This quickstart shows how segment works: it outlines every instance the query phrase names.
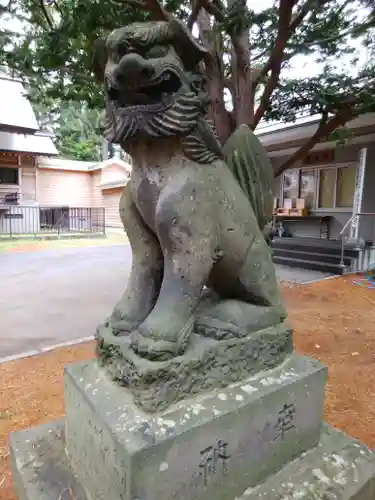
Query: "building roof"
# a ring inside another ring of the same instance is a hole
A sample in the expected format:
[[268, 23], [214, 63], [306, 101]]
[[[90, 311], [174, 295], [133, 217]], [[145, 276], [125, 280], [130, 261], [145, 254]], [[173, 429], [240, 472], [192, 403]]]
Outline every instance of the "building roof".
[[38, 160], [38, 167], [40, 168], [56, 170], [66, 170], [71, 171], [86, 172], [90, 171], [92, 166], [98, 164], [95, 162], [91, 162], [65, 159], [61, 158], [56, 158], [40, 157]]
[[81, 161], [58, 158], [40, 158], [37, 165], [41, 168], [49, 169], [74, 171], [89, 172], [106, 168], [110, 167], [115, 165], [120, 167], [127, 171], [131, 171], [131, 165], [121, 160], [116, 158], [110, 159], [100, 162], [93, 162]]
[[[278, 122], [260, 123], [255, 132], [257, 136], [259, 136], [260, 140], [269, 140], [264, 137], [279, 135], [281, 133], [289, 135], [293, 134], [296, 135], [305, 135], [310, 136], [311, 131], [315, 132], [321, 118], [320, 115], [315, 115], [311, 116], [298, 117], [295, 122], [286, 123]], [[375, 113], [367, 113], [348, 122], [347, 126], [352, 129], [371, 125], [375, 125]], [[298, 131], [294, 130], [298, 128]]]
[[108, 182], [102, 183], [100, 184], [100, 188], [103, 190], [107, 190], [125, 187], [127, 184], [129, 180], [129, 178], [125, 178], [115, 181]]
[[255, 134], [259, 136], [263, 136], [277, 133], [281, 130], [287, 130], [299, 127], [299, 128], [308, 126], [319, 122], [320, 118], [317, 114], [313, 116], [306, 116], [297, 118], [294, 122], [289, 122], [271, 121], [267, 122], [262, 120], [259, 124], [255, 130]]
[[25, 90], [21, 81], [12, 78], [0, 70], [0, 130], [27, 133], [35, 133], [39, 128], [35, 115], [31, 105], [25, 94]]
[[90, 170], [97, 170], [107, 168], [113, 166], [118, 166], [122, 168], [127, 171], [131, 170], [131, 166], [130, 163], [126, 162], [121, 159], [117, 158], [111, 158], [100, 162], [96, 163], [92, 165], [89, 169]]
[[57, 156], [58, 152], [50, 136], [39, 133], [33, 134], [26, 134], [11, 132], [0, 131], [0, 150], [18, 153], [23, 153], [47, 156]]
[[85, 161], [74, 160], [70, 160], [63, 158], [39, 158], [38, 164], [40, 168], [49, 168], [55, 170], [73, 170], [77, 172], [92, 172], [96, 170], [101, 170], [105, 168], [111, 167], [115, 165], [122, 168], [128, 172], [131, 170], [131, 165], [117, 158], [111, 158], [111, 159], [99, 162]]
[[[261, 142], [272, 157], [278, 154], [291, 154], [294, 149], [311, 137], [316, 131], [320, 120], [320, 116], [301, 117], [293, 123], [280, 123], [264, 124], [257, 128], [255, 132]], [[366, 113], [347, 123], [347, 128], [357, 136], [363, 136], [363, 140], [367, 140], [370, 136], [366, 138], [366, 134], [372, 133], [375, 128], [375, 113]], [[318, 143], [313, 150], [327, 147], [327, 143]], [[358, 137], [353, 139], [347, 142], [357, 142], [361, 139]]]

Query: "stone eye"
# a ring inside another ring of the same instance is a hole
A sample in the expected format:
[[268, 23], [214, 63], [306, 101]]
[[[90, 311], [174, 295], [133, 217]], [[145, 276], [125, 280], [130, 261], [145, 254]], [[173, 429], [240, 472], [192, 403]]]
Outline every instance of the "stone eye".
[[148, 50], [146, 56], [148, 58], [160, 58], [165, 56], [166, 55], [168, 51], [167, 47], [161, 46], [155, 46]]

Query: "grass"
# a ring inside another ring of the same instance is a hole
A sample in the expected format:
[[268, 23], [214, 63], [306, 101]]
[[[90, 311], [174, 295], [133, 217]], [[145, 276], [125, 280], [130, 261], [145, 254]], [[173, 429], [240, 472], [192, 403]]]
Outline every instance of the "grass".
[[59, 239], [49, 239], [31, 238], [30, 236], [5, 240], [5, 239], [0, 238], [0, 253], [3, 253], [19, 251], [34, 251], [64, 248], [71, 248], [93, 246], [103, 246], [117, 244], [127, 244], [128, 240], [126, 234], [122, 232], [111, 232], [104, 236], [92, 237], [87, 237], [78, 238], [77, 236], [73, 238], [61, 236]]

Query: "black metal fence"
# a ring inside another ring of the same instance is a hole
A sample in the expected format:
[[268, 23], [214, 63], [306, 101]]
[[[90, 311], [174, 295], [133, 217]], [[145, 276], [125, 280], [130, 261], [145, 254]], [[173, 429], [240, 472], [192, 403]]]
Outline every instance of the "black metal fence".
[[0, 205], [0, 236], [4, 236], [15, 237], [25, 235], [54, 234], [96, 233], [101, 234], [105, 234], [105, 209], [95, 207], [91, 208], [79, 207], [49, 207], [10, 205]]

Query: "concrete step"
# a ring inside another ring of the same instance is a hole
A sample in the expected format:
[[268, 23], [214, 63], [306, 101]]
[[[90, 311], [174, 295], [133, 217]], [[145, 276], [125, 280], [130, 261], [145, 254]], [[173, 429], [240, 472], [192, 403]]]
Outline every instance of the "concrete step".
[[354, 500], [375, 500], [375, 453], [357, 441], [338, 431], [324, 425], [322, 431], [321, 438], [318, 446], [297, 458], [276, 474], [269, 477], [266, 481], [254, 488], [249, 488], [238, 500]]
[[[328, 264], [335, 264], [340, 265], [341, 257], [340, 253], [336, 255], [334, 254], [313, 252], [306, 250], [294, 249], [274, 248], [273, 253], [274, 257], [283, 257], [295, 259], [312, 260], [316, 262], [320, 262]], [[352, 257], [344, 256], [344, 262], [345, 266], [349, 267], [353, 259]]]
[[[236, 500], [375, 500], [375, 453], [356, 440], [324, 424], [322, 428], [321, 437], [317, 446], [302, 454], [276, 473], [268, 477], [263, 483], [245, 490]], [[19, 500], [90, 500], [84, 489], [77, 480], [65, 451], [65, 443], [64, 420], [11, 434], [9, 443], [12, 460], [13, 477]], [[225, 496], [225, 480], [223, 477], [222, 492], [218, 500], [233, 500], [233, 496]], [[196, 500], [198, 497], [192, 495], [178, 500]], [[106, 500], [118, 500], [120, 497], [114, 495]], [[129, 499], [124, 489], [123, 499]], [[214, 497], [203, 495], [204, 500]], [[156, 496], [154, 500], [166, 500]]]
[[[332, 255], [341, 255], [341, 242], [336, 241], [304, 238], [275, 238], [272, 243], [272, 248], [276, 250], [277, 249], [304, 251], [312, 253], [320, 253]], [[356, 248], [345, 246], [345, 257], [357, 258], [360, 251]]]
[[338, 264], [333, 264], [312, 260], [302, 259], [298, 259], [287, 257], [282, 257], [274, 256], [272, 261], [276, 264], [303, 269], [318, 271], [326, 273], [340, 275], [344, 274], [346, 269], [342, 267]]
[[9, 434], [9, 445], [12, 463], [12, 469], [13, 481], [19, 500], [90, 500], [83, 487], [79, 484], [65, 451], [65, 423], [63, 419], [19, 432]]

